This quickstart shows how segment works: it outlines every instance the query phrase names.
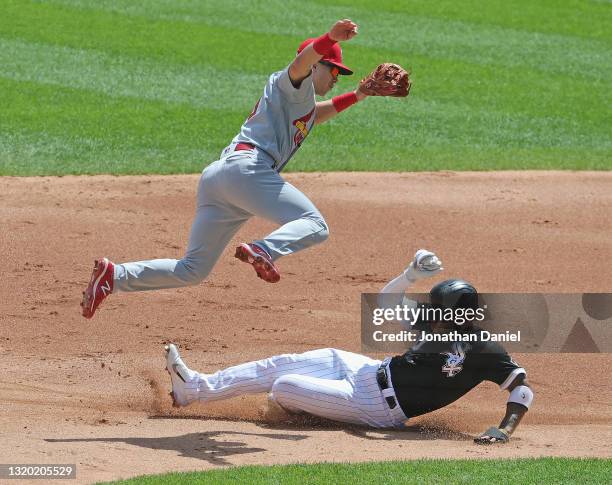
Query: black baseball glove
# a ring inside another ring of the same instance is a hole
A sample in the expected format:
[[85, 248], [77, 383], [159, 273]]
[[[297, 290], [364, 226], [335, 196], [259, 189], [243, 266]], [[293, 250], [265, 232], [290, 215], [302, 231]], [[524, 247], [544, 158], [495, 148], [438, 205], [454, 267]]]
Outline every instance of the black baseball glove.
[[506, 443], [509, 441], [509, 435], [504, 431], [496, 427], [491, 427], [478, 437], [473, 440], [477, 444], [483, 444]]

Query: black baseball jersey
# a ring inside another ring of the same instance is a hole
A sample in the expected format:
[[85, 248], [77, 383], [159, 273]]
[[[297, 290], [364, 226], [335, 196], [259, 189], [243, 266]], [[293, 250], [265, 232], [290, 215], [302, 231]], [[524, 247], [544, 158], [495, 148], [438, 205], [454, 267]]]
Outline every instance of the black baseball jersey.
[[399, 403], [406, 417], [414, 417], [443, 407], [455, 401], [485, 380], [494, 382], [504, 389], [520, 374], [526, 374], [525, 370], [512, 360], [503, 347], [497, 343], [489, 341], [465, 342], [436, 342], [420, 341], [404, 354], [393, 357], [390, 363], [391, 380]]

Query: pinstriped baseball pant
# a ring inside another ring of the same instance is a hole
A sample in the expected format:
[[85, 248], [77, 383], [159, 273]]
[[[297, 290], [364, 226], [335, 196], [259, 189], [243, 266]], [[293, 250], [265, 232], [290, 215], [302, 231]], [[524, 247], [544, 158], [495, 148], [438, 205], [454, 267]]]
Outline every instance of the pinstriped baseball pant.
[[227, 368], [212, 374], [203, 374], [195, 372], [193, 377], [186, 385], [188, 398], [192, 401], [210, 402], [248, 394], [270, 392], [273, 399], [288, 411], [303, 412], [337, 421], [371, 426], [377, 428], [402, 427], [406, 418], [398, 407], [392, 412], [384, 399], [376, 379], [376, 373], [382, 362], [362, 355], [335, 349], [327, 348], [296, 354], [284, 354]]

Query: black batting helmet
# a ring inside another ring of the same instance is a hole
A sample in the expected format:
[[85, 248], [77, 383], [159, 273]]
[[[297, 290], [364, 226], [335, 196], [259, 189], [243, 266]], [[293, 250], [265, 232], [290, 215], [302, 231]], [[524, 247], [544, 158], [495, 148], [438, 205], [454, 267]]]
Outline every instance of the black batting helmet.
[[458, 279], [450, 279], [441, 282], [434, 286], [430, 291], [430, 301], [433, 307], [457, 309], [462, 308], [466, 309], [471, 308], [475, 310], [478, 308], [478, 293], [474, 286], [466, 281]]

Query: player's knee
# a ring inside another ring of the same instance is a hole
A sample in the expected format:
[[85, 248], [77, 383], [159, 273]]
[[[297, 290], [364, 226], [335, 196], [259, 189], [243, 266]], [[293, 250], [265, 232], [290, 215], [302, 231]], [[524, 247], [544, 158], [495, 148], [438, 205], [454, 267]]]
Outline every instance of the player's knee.
[[276, 393], [274, 392], [279, 393], [283, 392], [286, 386], [292, 382], [292, 376], [290, 375], [283, 375], [274, 380], [271, 391], [273, 397]]
[[209, 272], [208, 268], [188, 260], [182, 260], [178, 263], [182, 265], [181, 272], [181, 278], [185, 283], [186, 285], [191, 286], [196, 285], [200, 283], [208, 276]]
[[205, 278], [205, 277], [196, 274], [192, 274], [187, 278], [185, 278], [186, 285], [189, 286], [194, 286], [199, 284], [202, 283]]
[[314, 235], [318, 243], [324, 242], [328, 239], [329, 235], [329, 228], [326, 222], [321, 215], [315, 219], [316, 224], [317, 222], [318, 229]]
[[296, 375], [286, 375], [280, 377], [274, 381], [269, 397], [272, 400], [279, 406], [286, 411], [292, 413], [300, 413], [304, 411], [295, 400], [295, 387], [298, 386], [298, 380], [300, 376]]
[[323, 220], [323, 228], [319, 234], [319, 238], [321, 241], [322, 242], [328, 239], [329, 235], [329, 229], [326, 223]]
[[280, 377], [275, 380], [272, 386], [271, 393], [271, 397], [279, 404], [284, 407], [290, 397], [291, 393], [291, 389], [295, 386], [296, 375], [285, 375]]

